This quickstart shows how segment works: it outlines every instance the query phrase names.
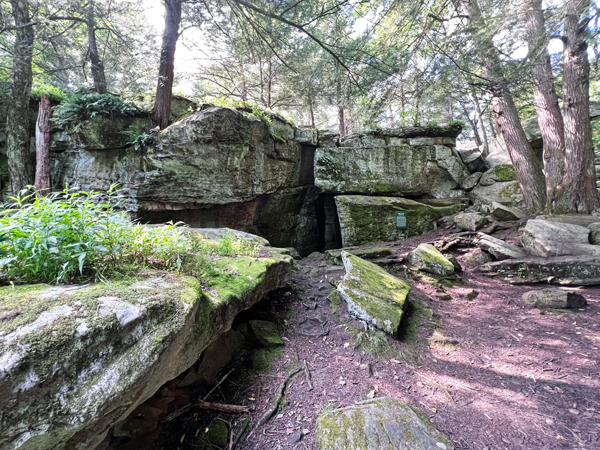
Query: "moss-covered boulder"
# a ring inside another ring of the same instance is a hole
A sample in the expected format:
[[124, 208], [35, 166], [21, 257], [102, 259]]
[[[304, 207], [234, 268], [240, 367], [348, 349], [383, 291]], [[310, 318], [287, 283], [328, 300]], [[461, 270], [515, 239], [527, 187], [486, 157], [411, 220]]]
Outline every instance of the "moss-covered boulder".
[[493, 167], [486, 172], [481, 176], [480, 183], [482, 186], [486, 186], [494, 184], [496, 182], [505, 182], [518, 180], [513, 166], [509, 164], [501, 164]]
[[[465, 201], [459, 199], [437, 200], [433, 199], [416, 201], [399, 197], [377, 197], [353, 195], [335, 196], [342, 238], [343, 247], [360, 245], [375, 242], [386, 242], [402, 240], [425, 233], [434, 229], [434, 223], [443, 217], [458, 213], [466, 208]], [[407, 215], [405, 223], [398, 213], [402, 216]]]
[[261, 320], [250, 320], [249, 324], [255, 337], [261, 345], [268, 346], [284, 345], [285, 344], [281, 337], [278, 329], [276, 324], [267, 321]]
[[131, 137], [123, 133], [131, 127], [143, 131], [150, 131], [155, 125], [150, 118], [125, 116], [107, 117], [98, 115], [94, 117], [77, 123], [69, 132], [75, 146], [78, 148], [86, 150], [111, 150], [124, 148], [130, 145]]
[[359, 136], [353, 141], [347, 142], [341, 147], [318, 148], [315, 154], [315, 185], [325, 192], [391, 195], [417, 195], [448, 191], [456, 188], [470, 173], [454, 150], [444, 145], [423, 145], [410, 139], [384, 136]]
[[151, 273], [139, 280], [71, 286], [34, 285], [0, 288], [0, 383], [2, 420], [0, 447], [30, 449], [93, 448], [103, 440], [111, 425], [125, 418], [164, 384], [193, 365], [206, 347], [222, 333], [229, 329], [234, 318], [239, 312], [252, 306], [268, 292], [288, 284], [292, 260], [285, 250], [263, 247], [259, 257], [222, 258], [216, 262], [209, 281], [203, 287], [197, 279], [169, 273]]
[[509, 181], [507, 182], [495, 182], [494, 184], [486, 186], [479, 185], [469, 192], [469, 198], [474, 205], [480, 207], [485, 205], [488, 209], [492, 202], [497, 202], [504, 205], [517, 207], [521, 208], [525, 207], [524, 199], [518, 181]]
[[343, 299], [347, 304], [350, 314], [393, 336], [397, 336], [399, 327], [408, 304], [407, 298], [411, 288], [406, 282], [391, 275], [377, 265], [346, 252], [342, 252], [342, 258], [346, 272], [343, 279], [338, 285], [337, 289]]
[[408, 263], [415, 268], [430, 273], [441, 276], [447, 276], [452, 274], [455, 269], [454, 265], [440, 252], [431, 244], [420, 244], [417, 248], [410, 252], [407, 258]]
[[354, 405], [325, 413], [318, 418], [315, 436], [318, 450], [382, 450], [386, 449], [403, 450], [454, 450], [454, 445], [445, 435], [437, 430], [429, 420], [425, 413], [416, 407], [412, 407], [393, 398], [385, 397], [360, 402]]

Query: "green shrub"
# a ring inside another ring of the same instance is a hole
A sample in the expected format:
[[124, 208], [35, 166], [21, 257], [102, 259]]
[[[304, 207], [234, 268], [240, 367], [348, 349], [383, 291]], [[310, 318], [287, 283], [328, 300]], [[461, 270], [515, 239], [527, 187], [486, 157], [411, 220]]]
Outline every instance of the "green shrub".
[[142, 112], [132, 104], [124, 101], [121, 97], [109, 94], [104, 94], [90, 93], [73, 95], [61, 103], [54, 112], [52, 120], [56, 125], [66, 125], [73, 122], [95, 117], [97, 114], [105, 117], [114, 117], [115, 115], [130, 116], [134, 116]]
[[159, 131], [158, 127], [152, 129], [148, 131], [135, 126], [136, 125], [131, 125], [128, 129], [121, 132], [128, 137], [127, 145], [133, 145], [135, 151], [142, 151], [143, 149], [156, 143], [156, 136]]
[[127, 274], [147, 268], [180, 271], [202, 277], [208, 257], [224, 256], [255, 255], [259, 249], [248, 240], [236, 238], [230, 232], [218, 242], [204, 240], [197, 234], [188, 232], [180, 223], [157, 227], [142, 226], [131, 221], [126, 214], [115, 209], [116, 186], [112, 186], [107, 195], [94, 192], [69, 192], [67, 188], [63, 192], [44, 197], [23, 191], [19, 196], [11, 198], [15, 203], [0, 213], [0, 269], [10, 280], [18, 282], [67, 282], [79, 277], [100, 279], [117, 274]]
[[35, 101], [39, 102], [42, 95], [48, 95], [51, 101], [56, 102], [61, 102], [65, 99], [66, 95], [64, 91], [57, 87], [47, 84], [43, 82], [34, 83], [34, 85], [32, 88], [30, 98]]

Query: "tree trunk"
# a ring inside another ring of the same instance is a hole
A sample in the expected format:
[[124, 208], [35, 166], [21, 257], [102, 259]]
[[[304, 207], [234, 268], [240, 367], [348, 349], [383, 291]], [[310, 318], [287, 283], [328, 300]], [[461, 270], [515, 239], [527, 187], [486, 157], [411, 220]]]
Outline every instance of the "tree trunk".
[[490, 129], [492, 137], [492, 139], [496, 139], [497, 137], [497, 133], [495, 123], [494, 124], [493, 114], [491, 110], [489, 110], [487, 116], [488, 122]]
[[339, 79], [336, 84], [337, 104], [339, 129], [340, 139], [346, 138], [346, 132], [344, 112], [343, 102], [342, 97], [342, 87]]
[[95, 24], [94, 5], [93, 0], [88, 0], [87, 24], [88, 40], [89, 54], [90, 58], [92, 75], [96, 92], [100, 94], [107, 94], [107, 87], [103, 63], [100, 59], [97, 48], [95, 30]]
[[[546, 204], [546, 198], [545, 181], [542, 166], [536, 158], [524, 131], [512, 96], [508, 88], [502, 69], [501, 62], [491, 36], [484, 33], [473, 35], [474, 44], [478, 51], [481, 61], [483, 75], [488, 81], [487, 88], [492, 95], [492, 104], [498, 130], [503, 136], [517, 176], [527, 209], [533, 213], [543, 210]], [[487, 29], [482, 13], [476, 0], [456, 0], [465, 11], [471, 23], [472, 29], [483, 30]]]
[[526, 24], [527, 32], [527, 41], [532, 61], [532, 74], [534, 101], [543, 143], [543, 154], [546, 183], [547, 208], [549, 212], [554, 212], [556, 205], [556, 198], [557, 190], [560, 190], [564, 172], [565, 150], [563, 115], [560, 110], [558, 97], [555, 90], [550, 58], [547, 48], [547, 36], [541, 0], [527, 0]]
[[165, 25], [163, 36], [157, 87], [155, 105], [156, 120], [161, 130], [169, 125], [171, 110], [172, 92], [174, 76], [174, 62], [176, 45], [179, 35], [179, 27], [181, 19], [181, 0], [164, 0], [166, 8]]
[[51, 105], [48, 95], [42, 95], [40, 100], [38, 116], [36, 127], [36, 161], [35, 186], [37, 194], [47, 196], [51, 191], [49, 160], [50, 134], [50, 126], [49, 122], [51, 114]]
[[478, 121], [479, 130], [482, 142], [482, 155], [486, 158], [489, 154], [489, 146], [487, 133], [485, 127], [484, 118], [481, 109], [479, 101], [477, 95], [473, 86], [471, 84], [471, 96], [474, 104], [477, 117]]
[[589, 113], [589, 74], [590, 70], [586, 43], [585, 38], [590, 2], [589, 0], [567, 0], [565, 6], [564, 33], [564, 61], [563, 84], [565, 159], [564, 175], [562, 185], [562, 190], [558, 193], [557, 212], [566, 212], [589, 213], [600, 206], [600, 202], [596, 185], [592, 132]]
[[13, 58], [11, 96], [7, 112], [7, 122], [6, 126], [8, 166], [12, 193], [16, 194], [34, 181], [33, 172], [33, 166], [30, 159], [29, 107], [32, 83], [32, 60], [34, 33], [33, 26], [26, 26], [30, 21], [28, 0], [10, 0], [12, 14], [17, 28], [14, 45]]
[[474, 120], [472, 120], [468, 111], [465, 105], [461, 102], [459, 102], [463, 111], [464, 116], [466, 117], [473, 130], [474, 135], [476, 144], [479, 148], [482, 144], [482, 143], [477, 124]]

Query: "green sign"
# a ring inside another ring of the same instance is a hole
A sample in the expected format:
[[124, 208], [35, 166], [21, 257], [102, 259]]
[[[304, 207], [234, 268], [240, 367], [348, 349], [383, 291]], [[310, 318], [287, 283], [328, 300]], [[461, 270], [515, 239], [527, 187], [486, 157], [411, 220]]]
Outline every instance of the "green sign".
[[407, 227], [407, 212], [405, 211], [396, 211], [396, 228], [399, 229], [406, 229]]

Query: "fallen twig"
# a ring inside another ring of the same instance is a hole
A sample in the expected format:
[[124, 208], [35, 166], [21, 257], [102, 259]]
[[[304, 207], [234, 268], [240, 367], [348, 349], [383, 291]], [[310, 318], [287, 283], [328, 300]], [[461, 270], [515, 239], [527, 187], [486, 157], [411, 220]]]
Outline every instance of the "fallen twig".
[[222, 377], [217, 383], [203, 398], [204, 399], [199, 399], [197, 403], [191, 403], [180, 408], [174, 411], [161, 420], [162, 424], [163, 423], [171, 421], [185, 413], [194, 407], [199, 406], [201, 402], [210, 403], [205, 401], [235, 369], [233, 367], [229, 372]]
[[307, 382], [309, 391], [314, 389], [314, 387], [311, 380], [311, 376], [306, 360], [304, 360], [304, 369], [305, 375]]
[[295, 376], [300, 373], [302, 369], [299, 368], [289, 374], [282, 382], [278, 388], [273, 399], [267, 408], [265, 412], [260, 418], [254, 428], [250, 435], [257, 429], [262, 426], [274, 415], [278, 408], [283, 398], [283, 395], [288, 382]]
[[199, 399], [196, 404], [199, 408], [220, 411], [228, 413], [239, 414], [245, 413], [250, 411], [250, 408], [247, 406], [236, 405], [216, 403], [204, 401]]

